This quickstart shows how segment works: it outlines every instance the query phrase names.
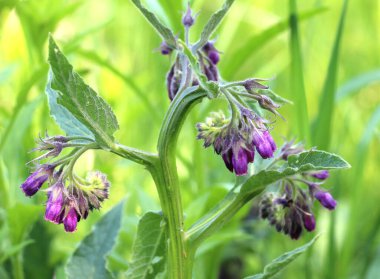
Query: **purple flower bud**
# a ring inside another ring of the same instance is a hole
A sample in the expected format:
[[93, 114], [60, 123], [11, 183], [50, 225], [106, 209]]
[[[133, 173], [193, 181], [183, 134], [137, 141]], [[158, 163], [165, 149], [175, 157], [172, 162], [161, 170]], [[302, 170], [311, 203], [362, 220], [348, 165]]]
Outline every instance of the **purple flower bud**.
[[26, 196], [33, 196], [41, 187], [48, 179], [53, 173], [54, 167], [56, 166], [50, 165], [41, 165], [36, 171], [31, 174], [21, 186], [21, 190], [22, 189]]
[[64, 184], [60, 181], [58, 181], [53, 187], [52, 185], [50, 192], [48, 192], [48, 200], [46, 206], [45, 216], [45, 220], [58, 224], [62, 223], [63, 213], [64, 215], [63, 207], [64, 203], [63, 190]]
[[320, 180], [324, 180], [328, 178], [329, 176], [329, 171], [325, 170], [321, 170], [323, 171], [315, 172], [311, 173], [310, 175], [315, 178]]
[[220, 59], [219, 52], [215, 47], [213, 43], [209, 41], [204, 45], [202, 49], [209, 59], [213, 65], [219, 64], [218, 63]]
[[163, 41], [160, 46], [160, 50], [162, 55], [167, 55], [171, 54], [171, 53], [173, 49], [164, 41]]
[[259, 83], [257, 79], [247, 79], [249, 80], [245, 80], [243, 85], [248, 92], [250, 92], [255, 89], [268, 89], [269, 87], [264, 85], [260, 83]]
[[213, 65], [217, 65], [220, 60], [220, 58], [219, 53], [215, 50], [211, 50], [208, 54], [208, 58], [210, 59], [213, 64]]
[[182, 22], [184, 26], [188, 28], [192, 26], [193, 25], [195, 20], [194, 19], [192, 15], [192, 12], [190, 8], [190, 5], [189, 5], [187, 10], [182, 19]]
[[314, 193], [314, 197], [321, 203], [321, 205], [330, 210], [334, 210], [337, 204], [337, 203], [329, 192], [319, 190]]
[[316, 224], [315, 218], [313, 214], [312, 213], [304, 212], [303, 215], [303, 223], [306, 230], [310, 231], [310, 232], [315, 230]]
[[75, 208], [71, 206], [67, 214], [63, 220], [64, 227], [66, 232], [72, 232], [76, 231], [78, 219], [78, 215]]
[[271, 147], [273, 152], [275, 152], [277, 148], [276, 144], [273, 139], [269, 132], [270, 131], [265, 130], [263, 134], [267, 141], [267, 143], [268, 141]]
[[261, 132], [259, 131], [255, 131], [253, 135], [253, 140], [252, 142], [256, 147], [257, 152], [260, 154], [263, 159], [265, 159], [273, 157], [273, 153], [276, 149], [276, 146], [273, 140], [268, 131]]
[[233, 155], [235, 156], [232, 156], [232, 164], [236, 175], [238, 175], [238, 176], [247, 174], [248, 168], [248, 158], [247, 153], [244, 149], [240, 148], [239, 149], [237, 152], [238, 153]]

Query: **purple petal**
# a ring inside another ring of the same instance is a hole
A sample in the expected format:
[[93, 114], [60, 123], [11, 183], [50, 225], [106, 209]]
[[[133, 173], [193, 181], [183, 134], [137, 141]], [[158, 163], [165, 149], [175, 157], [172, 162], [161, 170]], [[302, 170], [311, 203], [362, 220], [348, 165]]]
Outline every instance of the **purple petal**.
[[306, 230], [310, 231], [310, 232], [315, 230], [316, 224], [315, 218], [313, 214], [309, 213], [304, 213], [303, 216], [303, 220], [304, 226]]
[[67, 215], [63, 220], [64, 227], [66, 232], [74, 232], [76, 229], [78, 220], [78, 216], [74, 207], [71, 207]]
[[269, 142], [265, 141], [260, 145], [256, 146], [256, 149], [262, 158], [265, 159], [273, 157], [273, 151], [271, 146]]
[[21, 189], [22, 189], [26, 196], [33, 196], [41, 187], [48, 179], [52, 174], [53, 168], [52, 166], [44, 165], [43, 165], [28, 177], [25, 182], [21, 185]]
[[323, 191], [317, 191], [314, 195], [317, 200], [321, 203], [321, 205], [330, 210], [334, 210], [337, 205], [337, 203], [329, 192]]
[[208, 53], [208, 56], [211, 61], [214, 65], [217, 65], [220, 59], [219, 53], [217, 51], [213, 50], [212, 50]]
[[273, 139], [269, 132], [270, 131], [264, 131], [264, 133], [263, 134], [266, 139], [270, 144], [273, 152], [276, 151], [277, 147], [276, 144]]
[[235, 174], [238, 175], [243, 175], [247, 174], [248, 168], [248, 159], [246, 151], [244, 149], [240, 148], [238, 151], [238, 154], [234, 154], [233, 158], [232, 156], [232, 161], [233, 169], [235, 170]]
[[311, 176], [320, 180], [324, 180], [328, 178], [329, 176], [329, 171], [325, 170], [321, 170], [323, 171], [316, 172], [311, 174]]

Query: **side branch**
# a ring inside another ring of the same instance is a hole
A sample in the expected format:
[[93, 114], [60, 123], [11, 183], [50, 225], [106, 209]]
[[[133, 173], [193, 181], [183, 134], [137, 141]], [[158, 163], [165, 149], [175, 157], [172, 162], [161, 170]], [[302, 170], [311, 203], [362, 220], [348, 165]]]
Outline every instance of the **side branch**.
[[139, 164], [143, 165], [147, 167], [151, 167], [158, 158], [157, 154], [151, 153], [150, 153], [137, 149], [122, 145], [123, 144], [114, 144], [111, 148], [111, 152], [120, 156], [124, 158], [132, 161]]

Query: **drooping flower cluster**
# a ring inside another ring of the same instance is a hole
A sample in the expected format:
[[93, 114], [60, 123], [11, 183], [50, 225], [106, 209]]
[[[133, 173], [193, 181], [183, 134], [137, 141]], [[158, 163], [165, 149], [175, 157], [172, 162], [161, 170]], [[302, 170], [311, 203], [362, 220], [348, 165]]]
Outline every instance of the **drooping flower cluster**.
[[[228, 83], [221, 78], [217, 66], [220, 60], [220, 53], [215, 46], [215, 41], [208, 41], [203, 45], [196, 46], [189, 43], [188, 30], [196, 22], [189, 7], [184, 14], [182, 20], [185, 30], [185, 39], [187, 47], [193, 51], [193, 55], [196, 57], [200, 70], [207, 79], [218, 84], [220, 95], [224, 96], [229, 103], [231, 110], [231, 118], [227, 120], [222, 114], [215, 114], [206, 120], [206, 123], [200, 123], [196, 126], [199, 132], [198, 139], [203, 139], [205, 148], [213, 145], [215, 152], [221, 156], [226, 166], [229, 170], [237, 175], [245, 175], [248, 171], [248, 165], [253, 162], [256, 151], [264, 159], [271, 158], [276, 150], [276, 145], [269, 131], [268, 125], [269, 121], [264, 118], [263, 113], [259, 108], [272, 113], [279, 115], [277, 110], [280, 106], [274, 102], [270, 96], [264, 91], [269, 89], [268, 86], [261, 84], [262, 79], [249, 79], [244, 81]], [[204, 77], [200, 77], [197, 70], [197, 74], [193, 73], [188, 60], [181, 52], [176, 52], [176, 58], [166, 77], [167, 90], [170, 100], [173, 100], [177, 93], [186, 86], [196, 86], [200, 84], [198, 78], [203, 80]], [[175, 52], [164, 41], [161, 46], [161, 53], [166, 55]], [[246, 99], [257, 104], [252, 107], [245, 101]]]
[[226, 119], [222, 113], [214, 113], [211, 117], [207, 118], [205, 123], [197, 123], [198, 135], [198, 139], [203, 139], [205, 148], [213, 145], [216, 154], [221, 155], [226, 166], [229, 170], [237, 175], [245, 175], [248, 171], [248, 164], [254, 162], [255, 152], [257, 151], [263, 159], [271, 158], [276, 150], [276, 145], [265, 124], [263, 119], [249, 110], [242, 108], [239, 119]]
[[[316, 221], [312, 209], [314, 201], [317, 200], [324, 207], [329, 210], [334, 210], [337, 205], [337, 203], [330, 193], [322, 188], [321, 185], [329, 176], [328, 170], [321, 170], [319, 171], [309, 171], [297, 176], [287, 178], [282, 184], [280, 191], [276, 193], [268, 193], [263, 196], [260, 203], [260, 213], [262, 218], [268, 220], [270, 224], [274, 226], [276, 230], [290, 236], [293, 239], [299, 239], [304, 227], [309, 232], [314, 230], [316, 226]], [[293, 141], [284, 145], [280, 152], [280, 158], [287, 160], [289, 155], [297, 154], [304, 150], [301, 144], [293, 145]], [[301, 185], [306, 185], [306, 189]]]
[[74, 232], [77, 227], [77, 223], [82, 219], [86, 219], [90, 211], [100, 208], [101, 204], [108, 196], [108, 192], [110, 184], [105, 175], [99, 172], [90, 173], [86, 179], [79, 178], [73, 173], [72, 166], [78, 158], [77, 153], [81, 152], [79, 147], [85, 148], [87, 143], [79, 143], [76, 138], [58, 136], [41, 139], [39, 146], [35, 150], [47, 151], [48, 152], [36, 159], [41, 160], [50, 157], [57, 157], [64, 147], [74, 147], [73, 152], [57, 161], [38, 165], [35, 170], [20, 187], [26, 195], [30, 197], [36, 194], [46, 182], [50, 185], [45, 191], [47, 194], [47, 199], [45, 215], [45, 220], [49, 221], [56, 224], [63, 224], [66, 232]]

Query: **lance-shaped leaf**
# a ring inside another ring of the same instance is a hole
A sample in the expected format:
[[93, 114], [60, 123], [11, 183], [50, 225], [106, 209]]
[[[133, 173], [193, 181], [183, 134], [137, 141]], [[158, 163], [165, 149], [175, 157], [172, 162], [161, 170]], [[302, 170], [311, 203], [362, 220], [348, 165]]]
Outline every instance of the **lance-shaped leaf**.
[[119, 127], [115, 116], [109, 105], [91, 88], [82, 79], [74, 70], [66, 58], [59, 49], [51, 36], [49, 42], [49, 58], [50, 70], [49, 79], [46, 90], [49, 98], [51, 113], [59, 125], [69, 135], [82, 135], [93, 138], [101, 145], [108, 146], [113, 143], [113, 134]]
[[240, 193], [240, 195], [249, 195], [263, 190], [265, 186], [269, 185], [286, 177], [307, 171], [318, 170], [340, 169], [349, 168], [350, 166], [344, 159], [337, 155], [323, 151], [315, 150], [311, 150], [295, 155], [288, 156], [288, 166], [281, 171], [275, 170], [264, 170], [249, 178], [242, 186]]
[[319, 236], [319, 235], [315, 236], [311, 241], [304, 245], [284, 254], [274, 260], [269, 264], [265, 266], [264, 271], [263, 273], [252, 276], [247, 277], [244, 279], [267, 279], [272, 278], [291, 263], [292, 262], [299, 256], [305, 252], [306, 250], [312, 246]]
[[161, 214], [151, 212], [147, 212], [139, 222], [136, 238], [134, 242], [132, 260], [126, 275], [127, 279], [142, 279], [155, 278], [159, 273], [164, 271], [165, 265], [165, 255], [166, 251], [165, 238], [165, 228], [163, 224], [163, 218]]
[[112, 278], [111, 273], [106, 268], [106, 262], [105, 257], [111, 250], [115, 243], [116, 238], [120, 228], [123, 208], [124, 203], [120, 203], [105, 215], [95, 226], [91, 234], [88, 235], [81, 243], [70, 259], [66, 267], [66, 274], [69, 279], [83, 279], [81, 278], [103, 279]]
[[226, 14], [234, 2], [236, 0], [226, 0], [222, 8], [213, 14], [210, 19], [207, 23], [201, 34], [201, 37], [199, 41], [194, 45], [194, 49], [197, 50], [206, 44], [207, 42], [210, 38], [213, 33], [219, 25]]
[[154, 14], [143, 6], [140, 0], [131, 0], [134, 4], [140, 11], [150, 23], [162, 37], [169, 46], [173, 48], [176, 48], [176, 40], [174, 35], [172, 31], [167, 27], [159, 21], [155, 14]]

